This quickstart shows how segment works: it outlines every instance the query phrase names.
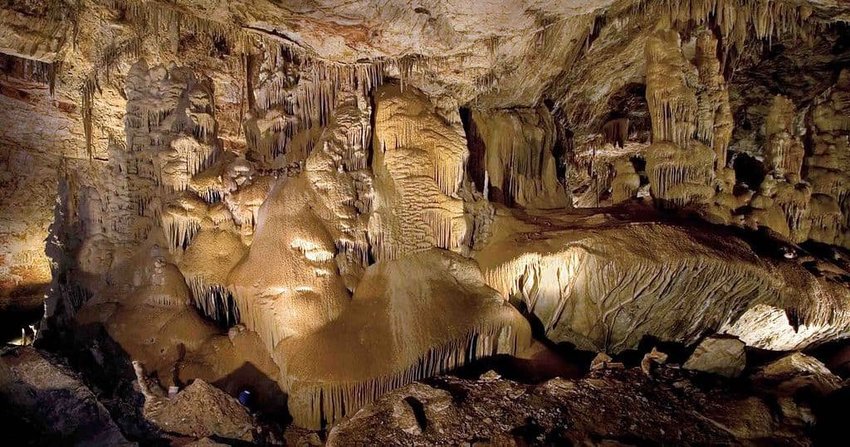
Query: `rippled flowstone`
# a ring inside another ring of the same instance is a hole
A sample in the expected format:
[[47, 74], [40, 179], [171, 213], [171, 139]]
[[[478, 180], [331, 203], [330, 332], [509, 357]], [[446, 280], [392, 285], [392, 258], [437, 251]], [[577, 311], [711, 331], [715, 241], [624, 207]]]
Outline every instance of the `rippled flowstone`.
[[737, 337], [748, 346], [785, 352], [844, 337], [850, 332], [850, 289], [840, 281], [830, 279], [818, 266], [805, 264], [766, 249], [781, 242], [749, 240], [715, 226], [692, 227], [663, 220], [656, 215], [641, 216], [637, 210], [622, 210], [623, 216], [600, 212], [582, 214], [559, 211], [519, 212], [498, 208], [493, 226], [493, 238], [486, 248], [475, 254], [488, 284], [531, 312], [540, 322], [547, 338], [557, 343], [568, 342], [584, 350], [616, 353], [636, 348], [645, 336], [688, 344], [696, 343], [704, 333], [719, 332]]

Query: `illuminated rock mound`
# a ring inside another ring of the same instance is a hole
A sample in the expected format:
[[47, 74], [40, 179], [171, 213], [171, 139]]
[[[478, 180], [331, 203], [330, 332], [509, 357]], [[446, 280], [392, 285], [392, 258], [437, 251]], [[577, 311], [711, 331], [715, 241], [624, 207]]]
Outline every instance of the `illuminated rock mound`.
[[444, 250], [433, 249], [401, 257], [395, 260], [376, 264], [367, 270], [348, 307], [339, 317], [314, 333], [281, 341], [275, 351], [289, 395], [289, 409], [298, 424], [317, 427], [323, 421], [332, 422], [393, 389], [415, 380], [448, 371], [479, 358], [496, 354], [516, 354], [530, 345], [530, 329], [527, 321], [494, 290], [486, 285], [475, 262]]

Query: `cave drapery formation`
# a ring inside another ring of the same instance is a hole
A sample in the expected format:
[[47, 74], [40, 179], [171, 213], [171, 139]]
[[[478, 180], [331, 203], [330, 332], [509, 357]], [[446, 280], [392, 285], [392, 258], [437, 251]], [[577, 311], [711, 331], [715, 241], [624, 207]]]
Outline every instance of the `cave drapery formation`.
[[268, 380], [262, 400], [285, 395], [294, 424], [313, 429], [331, 425], [394, 389], [497, 354], [520, 355], [537, 339], [613, 355], [639, 348], [646, 337], [695, 347], [706, 335], [721, 334], [763, 351], [797, 351], [850, 336], [850, 19], [850, 6], [838, 0], [696, 0], [494, 1], [479, 9], [443, 1], [402, 2], [137, 0], [0, 0], [0, 208], [0, 312], [45, 314], [37, 330], [45, 340], [76, 328], [97, 325], [165, 388], [199, 379], [234, 392], [248, 379], [236, 373], [247, 364]]

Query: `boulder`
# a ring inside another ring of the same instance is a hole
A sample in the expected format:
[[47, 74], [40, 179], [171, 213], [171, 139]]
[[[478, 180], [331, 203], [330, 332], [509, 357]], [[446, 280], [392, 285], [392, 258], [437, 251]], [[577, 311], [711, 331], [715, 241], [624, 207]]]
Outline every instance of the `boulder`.
[[728, 377], [738, 377], [746, 367], [746, 361], [745, 344], [735, 337], [722, 337], [716, 336], [707, 338], [701, 342], [693, 353], [683, 366], [686, 369], [700, 371]]
[[818, 395], [825, 396], [839, 389], [842, 383], [841, 379], [833, 374], [824, 364], [815, 358], [805, 354], [797, 352], [781, 358], [763, 367], [751, 377], [751, 381], [760, 388], [766, 389], [781, 395], [792, 396], [805, 389]]

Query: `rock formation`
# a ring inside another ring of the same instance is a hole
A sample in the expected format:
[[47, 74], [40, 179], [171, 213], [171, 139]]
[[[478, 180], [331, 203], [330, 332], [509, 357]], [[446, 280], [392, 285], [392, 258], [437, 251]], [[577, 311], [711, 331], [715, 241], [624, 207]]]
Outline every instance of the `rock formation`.
[[[0, 334], [15, 347], [0, 373], [37, 437], [41, 426], [56, 425], [33, 443], [67, 435], [78, 421], [32, 408], [42, 400], [83, 407], [93, 422], [73, 440], [108, 439], [116, 443], [319, 442], [330, 428], [330, 443], [368, 442], [357, 425], [392, 421], [384, 435], [413, 443], [516, 442], [547, 443], [634, 439], [649, 442], [783, 442], [817, 424], [815, 411], [785, 397], [771, 407], [761, 393], [782, 392], [786, 369], [830, 377], [814, 357], [840, 357], [850, 331], [850, 22], [850, 6], [837, 0], [493, 1], [478, 5], [432, 0], [405, 2], [314, 0], [307, 2], [163, 0], [0, 0]], [[593, 356], [591, 377], [527, 384], [456, 378], [494, 362], [507, 362], [537, 380], [553, 371], [584, 371]], [[609, 405], [615, 395], [666, 430], [681, 422], [682, 431], [659, 434], [648, 424], [626, 429], [587, 408]], [[466, 389], [474, 403], [488, 392], [501, 393], [524, 409], [542, 405], [540, 421], [519, 421], [519, 411], [484, 401], [489, 421], [462, 422], [475, 411], [452, 392]], [[58, 396], [24, 366], [61, 364], [80, 373], [50, 373], [71, 395]], [[715, 394], [689, 389], [679, 401], [671, 390], [695, 377], [722, 384]], [[820, 381], [819, 399], [841, 392], [831, 377]], [[760, 388], [740, 397], [726, 389], [748, 380]], [[674, 399], [671, 407], [644, 405], [639, 397]], [[700, 402], [694, 413], [657, 415]], [[631, 357], [644, 358], [641, 373], [630, 369]], [[722, 378], [667, 368], [668, 363]], [[781, 418], [766, 420], [771, 408], [784, 410]], [[158, 390], [183, 389], [170, 399]]]

